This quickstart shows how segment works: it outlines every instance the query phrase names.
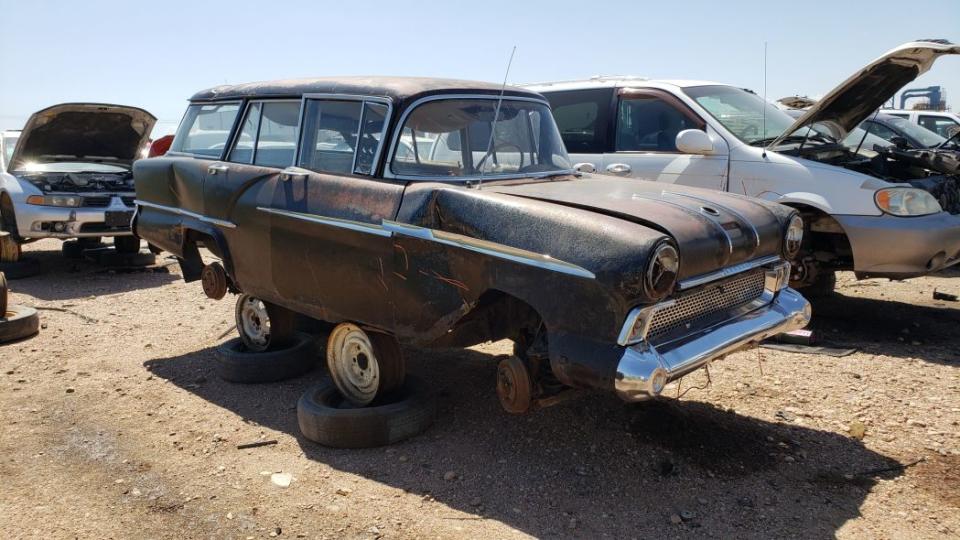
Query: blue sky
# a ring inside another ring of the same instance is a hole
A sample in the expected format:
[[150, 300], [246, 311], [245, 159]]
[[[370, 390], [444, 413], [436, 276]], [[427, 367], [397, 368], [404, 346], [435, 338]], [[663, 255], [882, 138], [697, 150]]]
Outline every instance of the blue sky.
[[[763, 91], [763, 41], [768, 42], [768, 95], [772, 99], [795, 94], [819, 96], [880, 54], [902, 42], [934, 37], [960, 41], [960, 3], [955, 0], [915, 2], [876, 0], [869, 2], [731, 2], [554, 1], [486, 0], [479, 2], [283, 1], [89, 1], [0, 0], [0, 128], [19, 128], [32, 111], [64, 101], [112, 102], [143, 107], [160, 118], [159, 132], [174, 129], [192, 92], [218, 84], [293, 77], [360, 74], [437, 76], [501, 81], [511, 47], [518, 47], [510, 79], [514, 83], [580, 78], [596, 74], [631, 74], [659, 78], [689, 78], [715, 80]], [[910, 87], [944, 85], [952, 109], [960, 110], [960, 57], [944, 58]]]

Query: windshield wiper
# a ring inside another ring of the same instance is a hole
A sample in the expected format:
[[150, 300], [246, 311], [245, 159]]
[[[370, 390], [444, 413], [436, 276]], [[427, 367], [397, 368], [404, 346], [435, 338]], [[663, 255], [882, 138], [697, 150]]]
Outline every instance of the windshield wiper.
[[[824, 135], [817, 133], [806, 136], [800, 135], [791, 135], [784, 138], [779, 143], [794, 142], [800, 142], [812, 140], [818, 140], [825, 143], [837, 143], [833, 139]], [[761, 139], [757, 139], [749, 142], [748, 144], [752, 146], [766, 146], [776, 140], [780, 136], [774, 136]]]

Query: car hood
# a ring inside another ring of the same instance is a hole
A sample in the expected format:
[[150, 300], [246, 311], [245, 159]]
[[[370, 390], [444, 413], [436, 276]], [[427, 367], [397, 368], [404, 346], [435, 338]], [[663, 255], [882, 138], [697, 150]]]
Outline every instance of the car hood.
[[736, 264], [763, 257], [781, 255], [785, 227], [794, 212], [787, 207], [732, 194], [641, 180], [624, 179], [599, 175], [585, 175], [578, 180], [546, 182], [505, 186], [484, 186], [484, 190], [589, 210], [631, 221], [667, 234], [676, 241], [681, 257], [679, 277], [683, 279], [711, 273]]
[[8, 168], [11, 172], [21, 170], [29, 163], [80, 162], [100, 163], [130, 167], [144, 146], [156, 121], [153, 115], [139, 108], [119, 105], [83, 103], [66, 103], [47, 108], [32, 114], [21, 133]]
[[785, 138], [798, 130], [818, 123], [829, 129], [837, 140], [841, 140], [853, 129], [894, 96], [896, 92], [928, 70], [940, 55], [960, 54], [960, 47], [944, 40], [925, 40], [903, 44], [889, 51], [854, 74], [813, 105], [776, 139], [767, 148], [774, 148]]

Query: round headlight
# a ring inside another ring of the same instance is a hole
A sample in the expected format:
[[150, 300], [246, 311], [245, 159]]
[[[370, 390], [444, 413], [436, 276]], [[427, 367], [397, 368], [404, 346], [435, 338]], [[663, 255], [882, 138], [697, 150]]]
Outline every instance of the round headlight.
[[651, 258], [646, 272], [645, 279], [647, 288], [652, 297], [657, 299], [665, 296], [670, 293], [676, 283], [679, 267], [679, 255], [675, 247], [667, 243], [662, 243], [655, 250]]
[[788, 258], [793, 258], [799, 251], [801, 247], [804, 231], [804, 223], [802, 219], [799, 215], [795, 215], [791, 219], [785, 235], [784, 248]]
[[875, 194], [875, 202], [879, 209], [886, 213], [902, 217], [927, 215], [941, 212], [942, 208], [936, 198], [925, 190], [914, 188], [888, 188], [878, 190]]

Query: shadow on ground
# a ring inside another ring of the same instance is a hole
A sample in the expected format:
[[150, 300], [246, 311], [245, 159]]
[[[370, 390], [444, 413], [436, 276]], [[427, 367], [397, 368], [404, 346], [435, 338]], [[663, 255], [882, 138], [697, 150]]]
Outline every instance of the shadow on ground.
[[[832, 539], [840, 525], [859, 515], [859, 508], [877, 478], [897, 476], [896, 462], [847, 437], [791, 424], [772, 423], [697, 401], [668, 401], [629, 407], [610, 395], [594, 395], [525, 416], [510, 416], [501, 411], [494, 392], [495, 362], [492, 356], [473, 351], [408, 351], [411, 372], [436, 382], [441, 408], [437, 423], [425, 434], [387, 449], [340, 450], [321, 447], [299, 436], [294, 405], [302, 392], [322, 377], [321, 371], [284, 383], [250, 386], [227, 383], [215, 378], [213, 348], [190, 354], [145, 362], [148, 371], [258, 424], [296, 436], [307, 458], [413, 493], [428, 495], [442, 505], [504, 523], [537, 537], [564, 536], [661, 537], [682, 532], [723, 537], [797, 536]], [[684, 515], [683, 525], [670, 524], [670, 514]], [[460, 477], [452, 482], [443, 480], [445, 471], [455, 471]]]
[[[139, 268], [116, 268], [98, 264], [85, 259], [67, 259], [60, 252], [60, 242], [46, 241], [41, 243], [28, 245], [23, 256], [35, 259], [39, 262], [42, 269], [40, 274], [27, 278], [10, 281], [11, 289], [43, 301], [71, 300], [82, 297], [114, 294], [137, 290], [161, 287], [174, 281], [179, 280], [179, 276], [170, 273], [170, 266], [175, 262], [164, 255], [157, 256], [155, 266]], [[78, 287], [78, 282], [84, 286]]]
[[941, 302], [942, 306], [932, 305], [919, 305], [890, 300], [835, 294], [812, 300], [814, 316], [810, 327], [817, 331], [822, 340], [832, 345], [843, 347], [855, 347], [867, 353], [890, 356], [916, 358], [930, 362], [960, 366], [960, 342], [956, 338], [956, 330], [960, 325], [960, 303]]

